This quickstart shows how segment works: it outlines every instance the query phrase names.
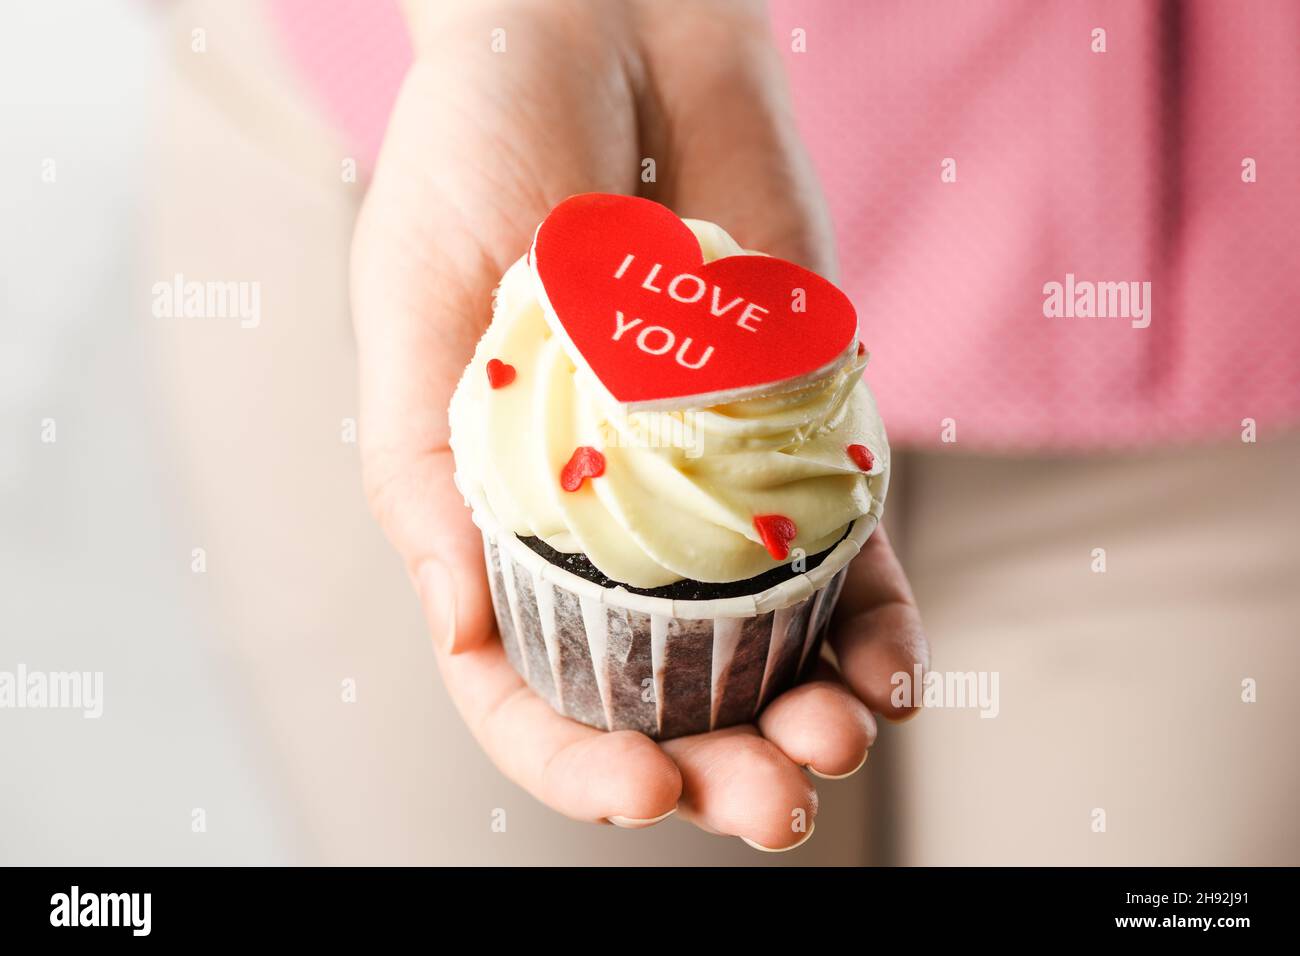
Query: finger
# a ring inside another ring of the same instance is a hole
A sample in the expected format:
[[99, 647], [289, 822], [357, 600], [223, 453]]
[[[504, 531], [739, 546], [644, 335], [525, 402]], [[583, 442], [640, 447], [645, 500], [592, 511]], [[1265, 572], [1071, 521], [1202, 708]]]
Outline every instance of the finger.
[[819, 664], [816, 679], [796, 687], [776, 698], [760, 715], [758, 726], [764, 737], [773, 743], [794, 763], [805, 767], [817, 776], [827, 779], [842, 779], [853, 774], [863, 766], [876, 736], [876, 723], [869, 710], [843, 683], [839, 675], [829, 663], [822, 660]]
[[483, 568], [481, 539], [453, 482], [454, 465], [449, 450], [448, 405], [453, 388], [490, 315], [493, 275], [485, 260], [429, 259], [434, 242], [404, 215], [400, 186], [392, 181], [392, 165], [381, 166], [355, 234], [352, 262], [353, 317], [357, 332], [360, 417], [359, 439], [364, 487], [372, 511], [401, 557], [421, 599], [432, 636], [440, 648], [465, 650], [491, 638], [493, 615]]
[[841, 597], [832, 620], [830, 637], [843, 677], [855, 694], [873, 711], [895, 721], [912, 716], [920, 705], [915, 693], [906, 707], [890, 698], [902, 679], [910, 683], [929, 666], [929, 648], [907, 580], [882, 527], [877, 528], [849, 567]]
[[625, 827], [649, 826], [672, 813], [678, 804], [683, 780], [674, 762], [649, 738], [633, 731], [603, 732], [560, 716], [512, 670], [498, 641], [474, 651], [455, 655], [439, 653], [439, 663], [452, 699], [478, 742], [496, 766], [509, 778], [545, 804], [571, 818], [589, 822], [609, 821]]
[[[430, 221], [453, 231], [429, 177], [417, 167], [416, 154], [435, 148], [419, 89], [421, 78], [414, 70], [396, 108], [388, 142], [354, 234], [351, 283], [358, 356], [360, 418], [359, 439], [364, 485], [371, 508], [405, 564], [420, 597], [433, 638], [440, 648], [459, 650], [472, 648], [491, 638], [493, 614], [483, 568], [481, 539], [453, 482], [447, 410], [452, 391], [489, 317], [496, 264], [471, 241], [452, 244], [448, 252]], [[412, 215], [411, 209], [426, 209], [426, 216]]]
[[792, 849], [811, 837], [817, 808], [817, 793], [801, 770], [771, 742], [761, 737], [751, 724], [724, 730], [666, 741], [661, 746], [681, 771], [682, 786], [679, 811], [683, 817], [709, 832], [738, 836], [759, 850], [777, 851]]
[[477, 647], [489, 640], [495, 629], [495, 616], [484, 568], [482, 536], [472, 521], [452, 477], [454, 471], [450, 450], [441, 449], [406, 456], [371, 456], [365, 467], [368, 500], [380, 523], [406, 561], [408, 573], [420, 599], [431, 636], [438, 647], [453, 653]]

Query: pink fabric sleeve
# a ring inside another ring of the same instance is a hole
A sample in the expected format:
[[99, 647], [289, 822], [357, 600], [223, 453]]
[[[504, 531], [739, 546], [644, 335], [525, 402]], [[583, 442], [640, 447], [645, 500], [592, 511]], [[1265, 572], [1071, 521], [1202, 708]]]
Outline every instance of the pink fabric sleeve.
[[[1237, 438], [1244, 418], [1256, 419], [1262, 436], [1300, 423], [1300, 269], [1296, 252], [1300, 211], [1300, 5], [1290, 0], [1259, 0], [1247, 5], [1178, 2], [989, 0], [931, 4], [912, 0], [777, 0], [773, 5], [773, 34], [788, 63], [798, 117], [831, 205], [842, 261], [841, 284], [855, 301], [873, 358], [868, 373], [895, 443], [937, 445], [948, 419], [962, 448], [1088, 449], [1200, 438]], [[372, 0], [268, 0], [287, 47], [364, 161], [372, 161], [410, 50], [393, 6]], [[1133, 313], [1112, 317], [1045, 317], [1045, 283], [1066, 283], [1068, 273], [1079, 283], [1150, 283], [1149, 326]], [[1242, 179], [1246, 160], [1254, 162], [1256, 181]], [[1095, 51], [1097, 28], [1105, 30], [1105, 52]]]

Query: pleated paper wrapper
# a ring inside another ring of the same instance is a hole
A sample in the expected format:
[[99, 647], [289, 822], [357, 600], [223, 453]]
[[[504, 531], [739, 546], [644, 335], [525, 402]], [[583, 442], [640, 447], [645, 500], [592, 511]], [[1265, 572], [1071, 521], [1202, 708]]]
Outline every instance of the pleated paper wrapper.
[[876, 526], [877, 514], [862, 516], [820, 565], [759, 593], [736, 598], [680, 601], [634, 594], [621, 587], [602, 587], [548, 561], [510, 533], [475, 515], [484, 537], [485, 558], [501, 639], [512, 666], [559, 713], [602, 730], [637, 730], [657, 740], [689, 735], [751, 721], [766, 704], [799, 681], [817, 660], [849, 563]]

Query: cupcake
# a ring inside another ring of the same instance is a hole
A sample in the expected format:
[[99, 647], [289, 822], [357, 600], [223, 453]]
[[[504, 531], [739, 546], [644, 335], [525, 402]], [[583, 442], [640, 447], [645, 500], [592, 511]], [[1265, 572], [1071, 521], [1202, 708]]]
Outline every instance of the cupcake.
[[751, 721], [769, 701], [796, 683], [816, 659], [849, 563], [879, 522], [888, 483], [889, 450], [875, 403], [862, 377], [868, 356], [857, 337], [856, 316], [846, 297], [829, 282], [791, 263], [744, 250], [717, 224], [680, 218], [656, 202], [588, 193], [565, 200], [540, 225], [530, 251], [506, 271], [495, 294], [492, 320], [454, 394], [449, 411], [457, 483], [480, 530], [502, 645], [513, 667], [557, 712], [600, 729], [634, 729], [660, 740]]

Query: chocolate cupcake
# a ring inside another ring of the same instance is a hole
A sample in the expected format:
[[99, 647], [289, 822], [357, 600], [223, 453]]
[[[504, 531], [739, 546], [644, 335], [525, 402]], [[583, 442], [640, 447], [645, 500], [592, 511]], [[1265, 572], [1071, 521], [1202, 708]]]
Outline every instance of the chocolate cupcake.
[[745, 252], [717, 225], [679, 218], [649, 200], [590, 194], [566, 199], [540, 226], [531, 251], [508, 269], [496, 293], [492, 321], [458, 387], [450, 411], [458, 484], [481, 532], [501, 639], [512, 666], [560, 713], [604, 730], [634, 729], [661, 740], [751, 721], [770, 700], [798, 682], [816, 659], [849, 562], [878, 524], [888, 483], [889, 449], [873, 399], [862, 377], [868, 356], [856, 339], [856, 317], [846, 298], [828, 282], [788, 262]]

